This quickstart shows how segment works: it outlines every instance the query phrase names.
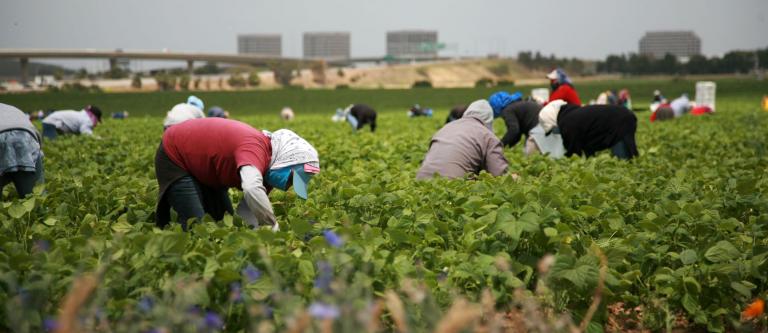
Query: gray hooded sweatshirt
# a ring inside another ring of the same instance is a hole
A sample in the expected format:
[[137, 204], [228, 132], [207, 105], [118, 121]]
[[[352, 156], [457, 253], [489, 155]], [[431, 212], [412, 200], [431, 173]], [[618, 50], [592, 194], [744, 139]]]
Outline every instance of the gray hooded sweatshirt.
[[503, 154], [503, 146], [501, 142], [489, 128], [492, 128], [493, 114], [491, 106], [483, 99], [470, 104], [462, 118], [447, 124], [435, 134], [432, 138], [429, 150], [417, 174], [416, 179], [430, 179], [436, 174], [448, 178], [460, 178], [469, 173], [478, 174], [481, 170], [485, 170], [495, 176], [500, 176], [508, 170], [508, 162]]
[[27, 131], [39, 142], [41, 142], [39, 133], [35, 126], [29, 121], [29, 116], [14, 106], [0, 103], [0, 132], [11, 130], [19, 129]]

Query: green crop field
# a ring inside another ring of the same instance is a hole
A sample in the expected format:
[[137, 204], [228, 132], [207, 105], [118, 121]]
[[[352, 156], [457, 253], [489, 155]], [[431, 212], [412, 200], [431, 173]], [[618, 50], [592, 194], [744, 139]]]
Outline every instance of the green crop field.
[[[299, 200], [293, 192], [272, 191], [270, 197], [283, 230], [249, 229], [235, 216], [216, 223], [207, 218], [184, 233], [178, 225], [161, 230], [153, 225], [157, 189], [153, 161], [162, 133], [162, 115], [188, 93], [0, 95], [0, 101], [28, 111], [52, 108], [78, 108], [93, 103], [109, 111], [130, 110], [129, 120], [107, 120], [94, 131], [99, 138], [65, 137], [44, 143], [45, 181], [29, 199], [17, 199], [11, 185], [4, 189], [0, 209], [0, 331], [37, 332], [50, 329], [70, 314], [85, 332], [266, 332], [279, 331], [355, 332], [458, 332], [457, 324], [468, 331], [489, 332], [528, 324], [564, 331], [583, 322], [589, 332], [639, 330], [753, 331], [766, 328], [765, 316], [754, 322], [740, 321], [740, 313], [755, 297], [766, 297], [768, 285], [768, 112], [760, 111], [760, 97], [768, 92], [768, 83], [748, 80], [718, 80], [717, 114], [650, 124], [647, 112], [637, 112], [639, 158], [627, 163], [607, 156], [553, 160], [543, 157], [525, 158], [519, 146], [505, 151], [512, 171], [521, 177], [480, 175], [476, 180], [415, 181], [414, 177], [432, 134], [442, 126], [449, 106], [487, 97], [494, 89], [451, 89], [217, 92], [195, 93], [207, 103], [230, 109], [233, 117], [261, 129], [291, 128], [315, 145], [320, 155], [322, 172], [310, 183], [310, 200]], [[631, 88], [635, 104], [646, 105], [654, 88], [660, 88], [670, 98], [684, 91], [694, 96], [693, 81], [626, 81], [577, 84], [584, 101], [606, 88]], [[352, 132], [348, 125], [329, 121], [334, 109], [355, 102], [367, 103], [382, 111], [377, 132]], [[437, 108], [435, 118], [407, 119], [404, 112], [413, 102]], [[280, 107], [292, 106], [298, 117], [288, 124], [277, 117]], [[494, 127], [498, 137], [506, 130], [499, 120]], [[232, 190], [233, 202], [239, 201], [242, 193]]]

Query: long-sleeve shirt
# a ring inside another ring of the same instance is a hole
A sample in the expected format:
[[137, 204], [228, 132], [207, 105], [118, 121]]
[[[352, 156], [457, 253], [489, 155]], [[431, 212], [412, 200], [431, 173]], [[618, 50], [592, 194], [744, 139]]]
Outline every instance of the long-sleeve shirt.
[[504, 156], [502, 144], [480, 119], [473, 117], [469, 117], [465, 117], [447, 124], [432, 137], [430, 147], [417, 174], [416, 179], [431, 179], [435, 173], [447, 178], [460, 178], [469, 173], [478, 173], [483, 169], [495, 176], [500, 176], [508, 170], [508, 162]]
[[264, 175], [268, 174], [272, 151], [272, 146], [269, 138], [262, 132], [244, 123], [222, 118], [204, 118], [189, 120], [168, 128], [163, 135], [163, 148], [168, 157], [173, 163], [187, 172], [202, 184], [215, 188], [228, 187], [241, 188], [244, 192], [244, 199], [253, 216], [245, 215], [238, 207], [238, 213], [250, 223], [258, 223], [275, 225], [276, 221], [271, 204], [267, 196], [268, 191], [264, 183]]
[[575, 89], [571, 85], [567, 84], [561, 84], [553, 91], [549, 98], [549, 102], [560, 99], [565, 101], [569, 104], [581, 105], [582, 104], [578, 95]]
[[78, 111], [70, 110], [63, 110], [61, 111], [56, 111], [43, 119], [42, 123], [52, 125], [56, 127], [56, 129], [64, 133], [69, 133], [91, 135], [93, 134], [93, 129], [94, 125], [92, 120], [85, 110]]
[[10, 105], [0, 103], [0, 132], [18, 129], [24, 130], [28, 132], [39, 142], [41, 142], [40, 135], [37, 129], [29, 120], [29, 116], [17, 108]]
[[502, 110], [501, 116], [504, 120], [507, 128], [507, 132], [501, 140], [503, 145], [511, 147], [517, 144], [520, 140], [523, 134], [528, 135], [529, 131], [535, 127], [538, 123], [539, 113], [542, 107], [538, 103], [530, 101], [515, 102], [510, 104]]

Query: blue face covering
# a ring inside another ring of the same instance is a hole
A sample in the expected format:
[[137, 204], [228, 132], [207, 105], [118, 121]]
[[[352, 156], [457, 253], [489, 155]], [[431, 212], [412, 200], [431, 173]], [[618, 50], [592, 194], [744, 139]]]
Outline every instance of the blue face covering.
[[268, 171], [266, 180], [267, 184], [274, 188], [276, 188], [285, 191], [288, 189], [288, 181], [290, 177], [292, 171], [290, 166], [282, 168]]

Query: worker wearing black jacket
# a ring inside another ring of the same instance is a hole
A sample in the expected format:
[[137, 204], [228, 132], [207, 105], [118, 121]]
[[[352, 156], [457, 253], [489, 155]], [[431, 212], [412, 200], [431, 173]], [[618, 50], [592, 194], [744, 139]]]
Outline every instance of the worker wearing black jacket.
[[538, 125], [539, 112], [543, 106], [533, 101], [518, 101], [511, 103], [502, 109], [501, 116], [506, 124], [507, 130], [501, 141], [505, 147], [514, 147], [519, 141], [524, 133], [527, 138], [531, 130]]
[[349, 113], [357, 122], [356, 130], [362, 129], [366, 124], [369, 124], [371, 132], [374, 132], [376, 127], [376, 118], [377, 114], [375, 110], [369, 106], [364, 104], [355, 104], [348, 107]]

